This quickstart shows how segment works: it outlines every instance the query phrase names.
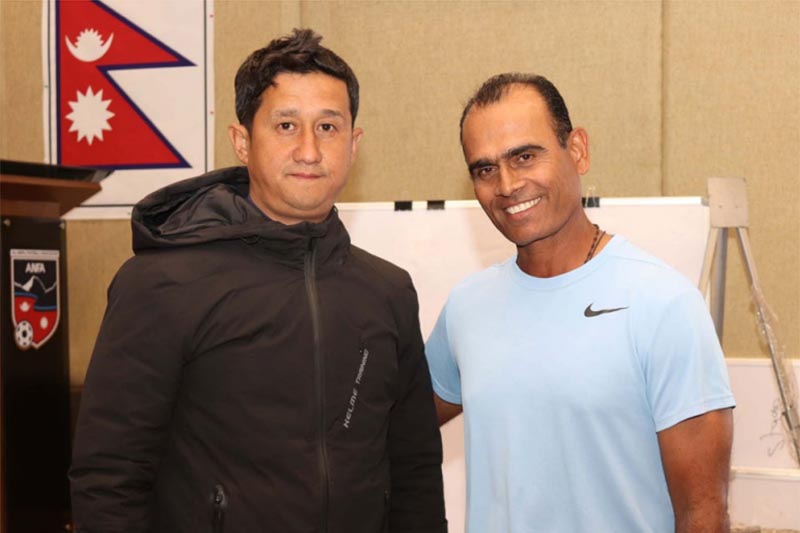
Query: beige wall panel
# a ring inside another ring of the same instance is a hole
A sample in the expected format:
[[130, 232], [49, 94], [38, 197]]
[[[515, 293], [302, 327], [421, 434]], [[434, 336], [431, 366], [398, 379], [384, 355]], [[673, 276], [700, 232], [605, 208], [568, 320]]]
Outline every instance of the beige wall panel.
[[[707, 175], [743, 175], [749, 179], [753, 247], [768, 300], [779, 317], [788, 355], [800, 355], [800, 141], [800, 2], [739, 3], [669, 3], [664, 5], [663, 96], [662, 103], [662, 4], [658, 2], [232, 2], [216, 0], [216, 166], [235, 164], [224, 129], [234, 119], [233, 77], [238, 66], [251, 51], [296, 26], [311, 26], [326, 36], [324, 42], [350, 62], [362, 81], [362, 105], [359, 123], [367, 131], [354, 178], [342, 199], [350, 201], [471, 197], [457, 139], [457, 123], [463, 103], [480, 82], [493, 73], [509, 70], [533, 70], [551, 78], [563, 91], [576, 125], [588, 127], [595, 166], [584, 181], [604, 196], [671, 195], [704, 195]], [[0, 157], [43, 160], [41, 96], [41, 2], [1, 0], [0, 9]], [[131, 254], [129, 221], [71, 221], [67, 228], [72, 324], [70, 328], [73, 384], [81, 384], [105, 305], [105, 289], [120, 264]], [[731, 239], [725, 345], [729, 356], [761, 355], [737, 244]]]
[[[800, 358], [800, 2], [669, 2], [665, 7], [665, 95], [664, 194], [673, 195], [704, 193], [707, 176], [745, 176], [748, 186], [752, 248], [767, 301], [779, 319], [787, 355]], [[723, 342], [727, 355], [737, 357], [767, 355], [760, 342], [738, 242], [730, 238], [724, 337]]]
[[106, 291], [115, 273], [126, 259], [132, 256], [130, 220], [113, 220], [79, 221], [67, 222], [67, 261], [68, 295], [70, 316], [69, 333], [70, 381], [73, 386], [82, 385], [106, 305]]
[[220, 168], [240, 164], [233, 153], [227, 134], [227, 125], [238, 122], [235, 112], [234, 78], [239, 67], [251, 52], [266, 45], [273, 38], [289, 32], [292, 28], [300, 25], [300, 5], [298, 1], [226, 1], [216, 0], [214, 5], [215, 15], [215, 47], [214, 54], [215, 80], [214, 84], [215, 98], [215, 167]]
[[[604, 195], [650, 195], [660, 193], [659, 113], [660, 97], [660, 5], [656, 3], [507, 2], [288, 2], [216, 1], [215, 6], [215, 152], [217, 167], [238, 164], [227, 141], [226, 126], [235, 120], [233, 79], [240, 62], [253, 50], [296, 26], [312, 26], [326, 36], [326, 42], [353, 65], [363, 85], [362, 115], [359, 122], [367, 131], [361, 155], [342, 200], [351, 201], [471, 197], [457, 140], [457, 123], [463, 103], [484, 78], [504, 70], [529, 70], [547, 75], [562, 89], [576, 124], [590, 129], [595, 166], [586, 181]], [[2, 2], [2, 116], [1, 156], [41, 161], [43, 156], [41, 99], [15, 98], [15, 94], [41, 94], [41, 2], [6, 0]], [[485, 37], [477, 28], [493, 28]], [[622, 64], [625, 74], [616, 76]]]
[[589, 128], [594, 166], [585, 183], [596, 183], [602, 195], [660, 195], [661, 7], [658, 2], [303, 2], [302, 22], [326, 36], [323, 42], [343, 56], [355, 70], [362, 85], [362, 104], [358, 123], [366, 130], [357, 164], [344, 201], [472, 198], [458, 140], [458, 122], [463, 104], [483, 80], [502, 71], [533, 71], [549, 77], [563, 92], [575, 124]]
[[44, 150], [42, 104], [43, 91], [41, 30], [42, 2], [30, 0], [1, 0], [0, 5], [0, 118], [0, 158], [39, 162], [44, 162]]

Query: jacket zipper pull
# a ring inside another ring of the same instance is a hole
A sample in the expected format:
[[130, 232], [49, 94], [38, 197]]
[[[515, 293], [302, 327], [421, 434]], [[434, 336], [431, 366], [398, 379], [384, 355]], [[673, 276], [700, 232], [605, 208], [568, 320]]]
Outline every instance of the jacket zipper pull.
[[220, 485], [216, 485], [212, 497], [212, 504], [213, 508], [212, 519], [212, 533], [223, 533], [224, 519], [225, 511], [227, 507], [228, 503], [224, 488]]

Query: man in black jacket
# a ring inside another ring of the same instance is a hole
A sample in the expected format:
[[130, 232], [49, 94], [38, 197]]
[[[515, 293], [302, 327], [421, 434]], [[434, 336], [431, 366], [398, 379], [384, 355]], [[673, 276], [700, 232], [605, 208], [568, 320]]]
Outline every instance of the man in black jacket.
[[74, 518], [80, 532], [211, 532], [445, 533], [441, 473], [441, 444], [418, 320], [417, 297], [408, 273], [352, 245], [332, 203], [343, 187], [363, 131], [353, 127], [358, 107], [358, 83], [351, 69], [310, 30], [297, 30], [250, 55], [236, 75], [236, 110], [240, 123], [228, 129], [235, 151], [245, 167], [225, 169], [173, 184], [148, 196], [137, 205], [132, 215], [134, 257], [121, 267], [108, 292], [108, 305], [86, 379], [70, 471]]

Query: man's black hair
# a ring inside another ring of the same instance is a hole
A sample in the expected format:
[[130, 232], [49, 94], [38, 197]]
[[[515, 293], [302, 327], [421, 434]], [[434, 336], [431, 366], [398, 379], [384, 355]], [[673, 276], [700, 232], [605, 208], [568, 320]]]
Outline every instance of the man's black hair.
[[551, 116], [552, 126], [560, 145], [565, 148], [570, 133], [573, 129], [566, 104], [558, 90], [549, 80], [540, 75], [521, 73], [503, 73], [492, 77], [485, 81], [468, 102], [463, 110], [460, 122], [460, 134], [463, 134], [463, 124], [470, 110], [474, 107], [480, 108], [499, 101], [513, 85], [519, 85], [533, 88], [541, 95], [547, 106]]
[[344, 81], [347, 87], [351, 116], [354, 124], [359, 104], [359, 86], [357, 78], [349, 65], [330, 49], [320, 45], [322, 37], [310, 29], [294, 29], [291, 34], [271, 41], [267, 46], [253, 52], [241, 65], [235, 77], [236, 112], [238, 120], [250, 131], [254, 116], [261, 103], [261, 94], [269, 87], [275, 85], [275, 77], [282, 73], [296, 73], [303, 74], [320, 72]]

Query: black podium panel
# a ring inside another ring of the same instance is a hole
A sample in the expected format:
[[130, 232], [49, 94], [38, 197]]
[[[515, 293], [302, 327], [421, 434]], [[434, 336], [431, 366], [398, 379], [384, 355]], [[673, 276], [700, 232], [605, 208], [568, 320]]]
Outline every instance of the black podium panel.
[[65, 234], [61, 220], [4, 217], [0, 226], [0, 248], [3, 252], [0, 272], [0, 380], [2, 399], [0, 406], [2, 441], [2, 491], [6, 528], [9, 533], [63, 532], [69, 521], [69, 488], [66, 476], [70, 459], [68, 334], [67, 330]]

